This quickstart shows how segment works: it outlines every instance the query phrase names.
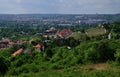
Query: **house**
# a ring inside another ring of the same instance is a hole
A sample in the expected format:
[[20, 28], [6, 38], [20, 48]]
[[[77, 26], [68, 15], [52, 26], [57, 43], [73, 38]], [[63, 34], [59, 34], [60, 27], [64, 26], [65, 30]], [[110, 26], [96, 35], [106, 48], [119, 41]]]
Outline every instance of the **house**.
[[57, 29], [55, 27], [51, 27], [49, 30], [53, 31]]
[[12, 55], [14, 57], [19, 54], [23, 52], [23, 48], [18, 49], [20, 50], [15, 51]]
[[41, 44], [37, 44], [35, 47], [36, 51], [41, 52], [42, 45]]
[[62, 30], [58, 30], [56, 34], [57, 37], [63, 38], [68, 36], [72, 34], [72, 31], [69, 29], [64, 29]]
[[37, 44], [35, 47], [36, 51], [40, 52], [45, 50], [45, 46], [41, 44]]
[[0, 48], [6, 48], [8, 44], [8, 42], [0, 42]]
[[6, 46], [5, 44], [0, 44], [0, 49], [3, 48], [7, 47]]
[[38, 43], [35, 47], [35, 48], [39, 48], [40, 50], [41, 46], [40, 43], [39, 45]]
[[21, 45], [25, 42], [22, 40], [17, 40], [16, 43], [17, 45]]
[[7, 43], [9, 44], [10, 45], [16, 44], [15, 43], [11, 41]]
[[9, 43], [8, 41], [8, 46], [11, 46], [15, 44], [14, 42], [10, 41]]
[[56, 28], [54, 27], [52, 27], [50, 28], [44, 32], [48, 32], [48, 33], [56, 30]]
[[51, 27], [43, 33], [43, 37], [51, 37], [49, 38], [54, 37], [54, 31], [57, 29], [55, 27]]
[[7, 38], [3, 38], [2, 37], [1, 42], [9, 42], [11, 40]]

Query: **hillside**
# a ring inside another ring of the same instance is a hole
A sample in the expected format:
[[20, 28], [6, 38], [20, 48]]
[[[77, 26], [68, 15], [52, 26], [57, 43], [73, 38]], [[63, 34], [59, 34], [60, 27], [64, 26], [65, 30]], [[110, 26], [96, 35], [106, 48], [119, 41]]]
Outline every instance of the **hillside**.
[[91, 28], [87, 30], [86, 29], [86, 33], [89, 37], [94, 36], [98, 36], [106, 33], [105, 30], [106, 29], [100, 28]]

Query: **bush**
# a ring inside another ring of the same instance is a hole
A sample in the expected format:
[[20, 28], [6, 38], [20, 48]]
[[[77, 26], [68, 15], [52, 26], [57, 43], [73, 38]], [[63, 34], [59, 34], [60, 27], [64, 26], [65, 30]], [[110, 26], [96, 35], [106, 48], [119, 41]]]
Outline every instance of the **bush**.
[[85, 61], [95, 63], [99, 62], [100, 56], [99, 52], [94, 49], [96, 48], [88, 48], [90, 49], [86, 50], [85, 55]]
[[116, 62], [120, 63], [120, 49], [117, 49], [115, 54]]
[[9, 66], [8, 62], [4, 57], [0, 56], [0, 74], [4, 75], [7, 71]]

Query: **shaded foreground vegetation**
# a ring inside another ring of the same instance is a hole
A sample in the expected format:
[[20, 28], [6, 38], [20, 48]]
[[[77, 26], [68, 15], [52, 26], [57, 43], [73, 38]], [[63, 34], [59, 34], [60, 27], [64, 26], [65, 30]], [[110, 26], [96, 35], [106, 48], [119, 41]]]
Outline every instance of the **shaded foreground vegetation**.
[[[78, 76], [89, 77], [101, 77], [102, 74], [103, 76], [104, 77], [111, 77], [115, 76], [115, 77], [119, 76], [119, 72], [120, 72], [119, 68], [116, 70], [107, 70], [109, 69], [103, 70], [99, 70], [101, 71], [96, 70], [89, 72], [85, 73], [81, 70], [82, 71], [74, 71], [79, 69], [74, 69], [71, 67], [76, 66], [76, 67], [78, 66], [80, 67], [85, 64], [98, 63], [110, 61], [114, 61], [112, 62], [116, 65], [119, 65], [120, 61], [120, 54], [119, 56], [120, 50], [120, 40], [116, 40], [112, 39], [114, 40], [110, 40], [92, 41], [84, 41], [80, 43], [81, 44], [77, 46], [70, 50], [65, 46], [50, 48], [48, 47], [45, 52], [38, 52], [33, 49], [30, 49], [34, 51], [32, 51], [32, 55], [28, 55], [23, 53], [15, 57], [11, 57], [11, 53], [17, 49], [17, 47], [13, 47], [15, 46], [0, 51], [0, 55], [1, 69], [0, 67], [1, 76], [5, 74], [6, 73], [5, 77], [9, 77], [20, 76], [20, 77], [25, 76], [31, 77], [33, 76], [40, 77], [38, 76], [52, 77], [56, 76], [57, 77], [66, 77], [73, 76], [80, 77]], [[90, 68], [89, 70], [94, 70]], [[18, 47], [19, 49], [19, 46]], [[4, 57], [5, 56], [7, 57]]]
[[[94, 71], [95, 72], [81, 73], [81, 72], [50, 72], [50, 71], [49, 72], [48, 71], [40, 72], [40, 73], [28, 73], [28, 74], [22, 74], [21, 76], [8, 76], [8, 77], [33, 77], [34, 76], [34, 77], [119, 77], [120, 76], [120, 72], [118, 72], [116, 71], [115, 73], [114, 71]], [[5, 77], [7, 77], [6, 75]], [[47, 72], [47, 73], [46, 72]]]
[[[107, 67], [101, 70], [94, 69], [87, 67], [87, 68], [86, 70], [85, 68], [81, 66], [77, 67], [79, 66], [77, 66], [70, 68], [66, 69], [62, 70], [64, 69], [60, 70], [51, 70], [43, 71], [36, 73], [31, 72], [29, 73], [23, 73], [20, 75], [13, 75], [15, 76], [11, 75], [13, 76], [7, 75], [4, 77], [34, 77], [32, 76], [37, 77], [119, 77], [120, 75], [120, 68], [119, 70], [120, 67], [116, 66], [118, 67], [113, 66], [115, 67], [112, 67], [107, 64]], [[83, 68], [84, 68], [84, 70], [86, 71], [83, 71]], [[86, 64], [85, 66], [87, 66]]]

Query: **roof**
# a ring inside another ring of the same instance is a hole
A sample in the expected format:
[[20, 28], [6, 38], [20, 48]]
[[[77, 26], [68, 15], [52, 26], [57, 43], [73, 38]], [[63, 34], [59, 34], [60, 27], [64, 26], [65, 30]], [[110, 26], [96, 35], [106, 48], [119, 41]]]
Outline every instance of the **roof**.
[[16, 44], [23, 44], [25, 42], [22, 40], [17, 40]]
[[52, 30], [56, 30], [56, 28], [55, 27], [52, 27], [48, 30], [54, 31]]
[[68, 36], [72, 34], [72, 31], [69, 29], [64, 29], [62, 30], [58, 30], [56, 34], [57, 35], [64, 36]]
[[4, 42], [9, 42], [11, 40], [7, 38], [2, 38], [3, 39], [0, 41]]
[[38, 44], [34, 47], [37, 48], [41, 48], [41, 46], [42, 45]]
[[10, 45], [16, 44], [13, 42], [8, 42], [9, 46]]
[[23, 50], [21, 47], [20, 49], [13, 53], [12, 56], [14, 57], [18, 54], [20, 54]]
[[51, 29], [46, 30], [46, 32], [51, 32], [57, 29], [54, 27], [49, 28]]
[[6, 45], [4, 44], [0, 44], [0, 48], [5, 48]]

